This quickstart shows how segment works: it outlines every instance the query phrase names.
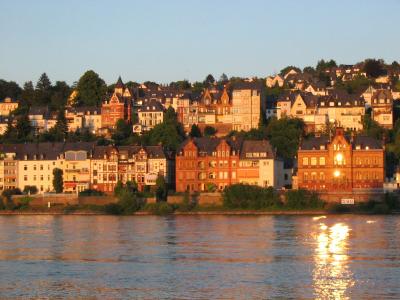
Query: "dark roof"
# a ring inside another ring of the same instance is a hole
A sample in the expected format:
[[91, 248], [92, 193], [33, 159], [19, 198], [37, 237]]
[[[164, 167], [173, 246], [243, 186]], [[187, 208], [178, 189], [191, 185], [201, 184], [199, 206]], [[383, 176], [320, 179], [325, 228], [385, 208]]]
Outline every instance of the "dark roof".
[[49, 111], [48, 107], [44, 106], [37, 106], [33, 107], [30, 107], [29, 111], [29, 115], [40, 115], [47, 116], [49, 115]]
[[113, 150], [120, 154], [126, 154], [129, 158], [136, 154], [143, 148], [147, 154], [149, 158], [164, 158], [166, 157], [162, 146], [143, 146], [132, 145], [128, 146], [94, 146], [93, 157], [95, 159], [103, 159], [105, 155], [109, 156]]
[[[253, 156], [251, 157], [248, 156], [249, 153], [266, 153], [268, 159], [269, 158], [275, 158], [275, 154], [271, 145], [267, 140], [247, 140], [243, 141], [242, 146], [240, 152], [240, 159], [251, 159], [258, 158]], [[266, 158], [261, 156], [260, 156], [259, 158]]]
[[162, 104], [158, 101], [154, 99], [152, 99], [150, 100], [145, 102], [138, 110], [138, 112], [160, 112], [164, 111], [164, 108]]
[[75, 113], [79, 113], [88, 114], [86, 113], [93, 114], [99, 114], [101, 113], [101, 109], [100, 107], [90, 106], [83, 106], [81, 107], [69, 107], [65, 110], [67, 110], [67, 112]]
[[[360, 148], [364, 150], [368, 147], [370, 149], [383, 149], [383, 142], [374, 138], [368, 136], [358, 135], [354, 137], [352, 142], [353, 150]], [[325, 150], [330, 142], [329, 136], [321, 136], [319, 137], [312, 137], [307, 139], [302, 142], [300, 149], [303, 150], [320, 150], [321, 146], [325, 146]], [[346, 140], [350, 143], [351, 139], [352, 140], [350, 136], [345, 136]]]
[[262, 90], [264, 86], [264, 82], [256, 81], [250, 81], [252, 82], [244, 81], [240, 81], [236, 82], [235, 81], [232, 85], [231, 83], [231, 88], [234, 90], [245, 90], [249, 89], [256, 90]]
[[6, 97], [2, 100], [0, 100], [0, 103], [7, 103], [5, 102], [10, 103], [17, 103], [19, 102], [15, 99], [10, 97]]
[[241, 159], [249, 159], [264, 158], [261, 156], [257, 157], [252, 155], [251, 157], [246, 154], [261, 153], [266, 153], [268, 158], [276, 158], [273, 148], [267, 140], [245, 140], [240, 137], [224, 138], [206, 137], [202, 137], [198, 138], [189, 139], [185, 140], [180, 146], [177, 152], [179, 153], [189, 142], [189, 141], [193, 141], [197, 148], [199, 153], [204, 153], [211, 156], [221, 142], [224, 141], [234, 150], [239, 154]]
[[115, 88], [124, 88], [125, 86], [123, 82], [122, 81], [121, 76], [119, 76], [116, 85], [115, 83]]

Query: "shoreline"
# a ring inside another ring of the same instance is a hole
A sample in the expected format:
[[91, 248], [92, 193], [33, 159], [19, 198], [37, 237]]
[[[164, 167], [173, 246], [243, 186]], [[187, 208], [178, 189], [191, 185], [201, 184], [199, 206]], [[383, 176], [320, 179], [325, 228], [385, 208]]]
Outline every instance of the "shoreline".
[[[321, 215], [336, 215], [340, 214], [367, 215], [371, 215], [371, 213], [351, 212], [346, 213], [342, 213], [326, 211], [315, 211], [311, 210], [297, 211], [221, 211], [215, 210], [217, 211], [202, 211], [180, 212], [174, 212], [170, 214], [166, 214], [161, 216], [211, 216], [223, 215], [228, 216], [245, 216], [268, 215], [282, 215], [295, 216], [308, 215], [312, 216]], [[108, 214], [101, 212], [78, 211], [70, 212], [51, 211], [47, 212], [17, 211], [0, 211], [0, 216], [5, 216], [24, 215], [28, 216], [39, 215], [59, 215], [86, 216], [153, 216], [157, 216], [157, 214], [145, 211], [141, 211], [134, 213], [131, 215], [116, 215]], [[393, 215], [400, 214], [399, 212], [393, 212], [388, 215]]]

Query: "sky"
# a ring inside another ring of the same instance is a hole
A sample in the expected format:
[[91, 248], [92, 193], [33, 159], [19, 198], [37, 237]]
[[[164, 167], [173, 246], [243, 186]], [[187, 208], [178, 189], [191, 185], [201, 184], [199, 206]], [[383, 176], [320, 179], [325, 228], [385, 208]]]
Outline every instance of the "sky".
[[109, 84], [114, 83], [120, 74], [123, 80], [142, 82], [148, 80], [164, 83], [185, 79], [192, 81], [203, 80], [210, 72], [216, 79], [224, 72], [229, 76], [264, 77], [278, 72], [287, 65], [304, 66], [315, 65], [319, 59], [335, 59], [338, 63], [351, 64], [367, 58], [382, 58], [387, 62], [400, 61], [399, 14], [400, 0], [302, 0], [259, 0], [166, 0], [138, 1], [72, 0], [68, 1], [40, 0], [0, 0], [0, 79], [17, 81], [20, 85], [29, 80], [36, 82], [42, 72], [46, 72], [52, 81], [63, 80], [70, 84], [77, 80], [87, 70], [93, 69]]

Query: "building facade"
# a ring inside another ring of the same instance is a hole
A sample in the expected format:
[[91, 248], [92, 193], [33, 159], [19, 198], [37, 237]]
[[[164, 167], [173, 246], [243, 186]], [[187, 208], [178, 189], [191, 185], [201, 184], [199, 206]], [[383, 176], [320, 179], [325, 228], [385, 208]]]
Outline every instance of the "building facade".
[[316, 137], [303, 141], [298, 151], [298, 161], [297, 182], [298, 188], [327, 192], [348, 191], [352, 191], [356, 189], [382, 189], [385, 177], [385, 162], [384, 147], [382, 142], [366, 136], [358, 136], [350, 137], [345, 135], [343, 128], [336, 128], [335, 136], [331, 139], [328, 137]]
[[176, 190], [179, 192], [189, 191], [193, 192], [222, 190], [227, 186], [237, 183], [242, 183], [279, 188], [283, 186], [283, 162], [277, 158], [268, 141], [244, 141], [238, 138], [195, 138], [186, 140], [177, 151], [175, 165], [176, 163]]

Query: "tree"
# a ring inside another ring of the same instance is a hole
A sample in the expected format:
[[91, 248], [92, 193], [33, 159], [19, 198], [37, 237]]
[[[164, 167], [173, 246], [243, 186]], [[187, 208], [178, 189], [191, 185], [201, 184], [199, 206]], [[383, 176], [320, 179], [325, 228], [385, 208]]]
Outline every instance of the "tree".
[[128, 124], [122, 119], [121, 119], [117, 121], [116, 126], [115, 132], [113, 133], [112, 138], [114, 141], [116, 145], [121, 145], [126, 144], [126, 140], [132, 135], [133, 135], [132, 126]]
[[189, 136], [193, 138], [194, 137], [201, 137], [201, 132], [199, 127], [195, 124], [193, 124], [191, 128], [191, 130], [189, 134]]
[[23, 190], [23, 193], [26, 194], [37, 194], [38, 190], [36, 186], [25, 186]]
[[219, 82], [223, 83], [227, 83], [229, 81], [228, 76], [224, 73], [223, 72], [219, 79]]
[[204, 136], [210, 137], [215, 135], [217, 131], [214, 127], [210, 126], [206, 126], [204, 129]]
[[297, 150], [299, 146], [300, 138], [302, 136], [304, 129], [304, 122], [300, 119], [290, 118], [283, 118], [278, 120], [274, 119], [271, 120], [266, 129], [266, 134], [269, 140], [273, 147], [277, 149], [277, 154], [281, 157], [285, 159], [293, 159], [297, 153]]
[[52, 89], [52, 93], [50, 106], [51, 110], [58, 110], [66, 105], [67, 101], [68, 98], [71, 93], [71, 90], [67, 83], [63, 81], [57, 81], [53, 87]]
[[20, 141], [24, 142], [28, 140], [30, 138], [28, 138], [31, 133], [32, 129], [28, 116], [29, 115], [22, 115], [17, 118], [17, 121], [15, 129], [17, 136], [18, 141]]
[[214, 77], [210, 74], [205, 78], [204, 82], [203, 82], [206, 87], [208, 87], [212, 86], [215, 82], [215, 81]]
[[325, 61], [324, 59], [320, 59], [322, 60], [319, 60], [316, 67], [316, 71], [319, 72], [319, 73], [337, 66], [336, 62], [332, 59], [328, 61]]
[[280, 71], [280, 75], [283, 76], [288, 72], [293, 69], [294, 70], [299, 73], [301, 73], [301, 69], [297, 67], [293, 66], [288, 66], [284, 68]]
[[34, 101], [31, 105], [40, 106], [45, 106], [50, 104], [51, 100], [51, 92], [52, 87], [51, 82], [49, 78], [46, 73], [43, 73], [37, 82], [35, 90], [35, 97]]
[[18, 99], [20, 96], [22, 91], [18, 84], [16, 82], [10, 81], [9, 82], [0, 79], [0, 100], [2, 100], [7, 97], [12, 97], [10, 98]]
[[168, 190], [166, 182], [164, 176], [160, 175], [159, 174], [156, 180], [156, 198], [157, 202], [166, 201], [167, 199]]
[[53, 169], [53, 187], [57, 194], [58, 193], [62, 193], [63, 191], [63, 172], [61, 169], [57, 168]]
[[105, 95], [107, 90], [107, 87], [103, 79], [100, 78], [99, 75], [92, 70], [89, 70], [84, 73], [79, 80], [76, 88], [78, 92], [77, 100], [76, 105], [79, 106], [100, 106]]
[[386, 74], [386, 72], [384, 68], [384, 64], [383, 60], [370, 59], [366, 59], [364, 63], [363, 69], [364, 71], [367, 75], [369, 77], [377, 78], [378, 77]]
[[29, 81], [24, 83], [23, 89], [22, 93], [21, 98], [22, 105], [31, 105], [34, 100], [35, 96], [35, 92], [32, 81]]

